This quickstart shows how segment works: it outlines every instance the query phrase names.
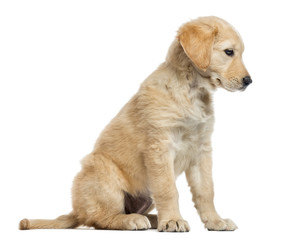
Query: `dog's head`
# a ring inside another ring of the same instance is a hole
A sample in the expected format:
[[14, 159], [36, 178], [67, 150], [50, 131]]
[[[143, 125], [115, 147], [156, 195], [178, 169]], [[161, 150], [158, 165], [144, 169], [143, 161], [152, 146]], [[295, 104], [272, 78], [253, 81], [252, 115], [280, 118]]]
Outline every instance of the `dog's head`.
[[230, 91], [245, 90], [248, 85], [252, 83], [251, 78], [244, 65], [242, 59], [242, 54], [244, 50], [244, 46], [241, 37], [232, 26], [222, 19], [215, 17], [202, 17], [185, 24], [178, 30], [178, 39], [186, 54], [190, 59], [198, 70], [201, 75], [210, 77], [212, 84]]

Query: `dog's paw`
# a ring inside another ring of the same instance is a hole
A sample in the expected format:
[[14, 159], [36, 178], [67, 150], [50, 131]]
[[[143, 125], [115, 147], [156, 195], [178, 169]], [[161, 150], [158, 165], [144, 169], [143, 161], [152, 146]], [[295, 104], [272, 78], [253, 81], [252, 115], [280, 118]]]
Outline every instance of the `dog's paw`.
[[210, 219], [205, 222], [205, 228], [206, 228], [210, 231], [233, 231], [237, 229], [238, 228], [235, 223], [232, 220], [228, 219], [217, 218], [213, 219]]
[[177, 219], [179, 220], [163, 220], [159, 221], [158, 226], [158, 231], [163, 232], [188, 232], [190, 229], [188, 222], [182, 219]]
[[127, 217], [126, 221], [125, 221], [122, 229], [125, 230], [143, 230], [150, 229], [151, 227], [151, 225], [147, 217], [139, 214], [128, 214]]

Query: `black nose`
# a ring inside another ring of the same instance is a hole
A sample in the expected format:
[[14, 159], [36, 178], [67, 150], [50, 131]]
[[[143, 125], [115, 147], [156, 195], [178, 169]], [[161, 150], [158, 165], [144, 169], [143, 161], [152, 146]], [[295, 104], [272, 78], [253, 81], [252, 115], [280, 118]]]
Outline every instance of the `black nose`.
[[243, 83], [243, 86], [246, 87], [252, 83], [252, 80], [250, 76], [247, 76], [242, 79]]

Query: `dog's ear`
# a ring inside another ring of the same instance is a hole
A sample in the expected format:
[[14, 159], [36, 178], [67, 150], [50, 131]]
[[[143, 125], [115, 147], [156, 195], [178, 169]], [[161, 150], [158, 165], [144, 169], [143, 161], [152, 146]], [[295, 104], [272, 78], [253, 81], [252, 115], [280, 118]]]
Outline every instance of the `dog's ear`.
[[218, 31], [217, 28], [202, 24], [203, 25], [197, 24], [187, 23], [179, 29], [178, 35], [178, 39], [186, 54], [199, 69], [206, 71], [210, 63], [213, 46], [214, 40], [216, 35]]

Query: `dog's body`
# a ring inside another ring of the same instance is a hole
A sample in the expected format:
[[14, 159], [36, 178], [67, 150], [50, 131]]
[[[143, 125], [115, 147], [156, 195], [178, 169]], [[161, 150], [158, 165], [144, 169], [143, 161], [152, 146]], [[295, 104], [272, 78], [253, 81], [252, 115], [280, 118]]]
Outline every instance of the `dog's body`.
[[[188, 223], [180, 216], [178, 204], [178, 194], [175, 184], [175, 178], [185, 171], [193, 196], [195, 206], [206, 228], [213, 230], [235, 230], [236, 226], [231, 220], [221, 219], [215, 210], [213, 202], [213, 193], [211, 147], [211, 136], [213, 129], [214, 118], [212, 102], [212, 93], [219, 86], [231, 91], [244, 90], [251, 80], [242, 62], [243, 44], [239, 36], [228, 23], [221, 19], [214, 17], [204, 17], [192, 21], [184, 25], [179, 29], [177, 37], [171, 45], [165, 62], [143, 82], [138, 92], [123, 108], [104, 130], [97, 141], [93, 151], [82, 160], [82, 170], [75, 178], [73, 188], [73, 210], [69, 215], [65, 215], [53, 220], [30, 220], [25, 219], [20, 222], [20, 229], [49, 228], [74, 228], [81, 225], [91, 226], [100, 229], [119, 229], [124, 230], [156, 228], [160, 231], [189, 231]], [[159, 217], [147, 213], [155, 206]]]

